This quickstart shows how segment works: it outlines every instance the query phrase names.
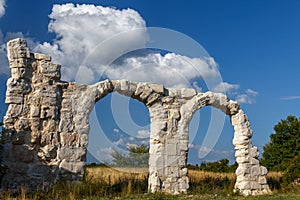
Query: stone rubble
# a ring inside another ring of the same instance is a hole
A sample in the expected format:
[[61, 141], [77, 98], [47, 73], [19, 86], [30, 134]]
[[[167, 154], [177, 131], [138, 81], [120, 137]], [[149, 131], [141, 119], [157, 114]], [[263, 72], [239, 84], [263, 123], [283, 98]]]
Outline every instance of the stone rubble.
[[234, 136], [233, 143], [235, 147], [235, 154], [238, 165], [236, 172], [237, 177], [235, 189], [244, 195], [257, 195], [271, 193], [266, 181], [267, 168], [259, 165], [257, 148], [251, 145], [252, 131], [247, 117], [236, 102], [228, 99], [225, 95], [211, 92], [201, 93], [189, 88], [178, 89], [166, 88], [159, 84], [142, 83], [125, 80], [106, 80], [93, 85], [86, 85], [69, 82], [60, 81], [60, 65], [52, 63], [50, 56], [36, 53], [30, 53], [25, 40], [18, 38], [8, 42], [8, 57], [12, 76], [7, 81], [6, 101], [8, 108], [4, 121], [2, 164], [7, 167], [2, 182], [2, 189], [19, 190], [23, 185], [32, 190], [42, 187], [46, 187], [60, 180], [82, 180], [84, 174], [89, 132], [89, 116], [96, 102], [112, 92], [117, 92], [143, 102], [149, 110], [151, 122], [149, 170], [149, 192], [164, 192], [173, 194], [186, 193], [189, 185], [187, 162], [189, 139], [189, 123], [195, 112], [205, 106], [212, 106], [219, 109], [229, 116], [234, 129]]

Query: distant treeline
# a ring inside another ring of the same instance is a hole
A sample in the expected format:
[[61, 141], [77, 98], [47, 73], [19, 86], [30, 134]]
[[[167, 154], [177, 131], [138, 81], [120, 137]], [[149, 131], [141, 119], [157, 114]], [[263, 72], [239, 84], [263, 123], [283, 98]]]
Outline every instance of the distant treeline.
[[200, 165], [200, 167], [197, 163], [196, 165], [188, 164], [188, 169], [199, 170], [203, 171], [216, 172], [235, 172], [236, 168], [237, 170], [238, 164], [236, 163], [232, 164], [234, 165], [229, 165], [229, 160], [227, 159], [221, 159], [221, 160], [213, 162], [202, 162]]

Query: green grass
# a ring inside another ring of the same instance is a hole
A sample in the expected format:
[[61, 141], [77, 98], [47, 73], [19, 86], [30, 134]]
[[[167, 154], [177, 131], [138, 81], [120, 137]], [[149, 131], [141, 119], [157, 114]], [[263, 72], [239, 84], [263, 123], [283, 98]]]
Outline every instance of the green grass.
[[[189, 170], [190, 188], [187, 194], [176, 195], [156, 194], [151, 194], [147, 193], [148, 188], [148, 173], [141, 170], [141, 173], [133, 173], [117, 171], [111, 168], [103, 167], [93, 167], [91, 168], [87, 168], [87, 175], [83, 183], [72, 184], [67, 182], [61, 182], [54, 185], [46, 191], [37, 191], [27, 195], [24, 188], [19, 195], [13, 195], [8, 192], [0, 195], [0, 199], [21, 199], [44, 200], [67, 200], [84, 199], [88, 200], [109, 199], [176, 199], [180, 200], [187, 199], [191, 200], [198, 199], [221, 199], [227, 200], [232, 199], [250, 200], [254, 199], [263, 200], [280, 200], [278, 199], [287, 200], [300, 200], [300, 186], [291, 185], [283, 187], [281, 183], [282, 178], [282, 174], [278, 173], [270, 173], [268, 179], [271, 189], [274, 191], [272, 195], [267, 195], [252, 197], [243, 197], [232, 193], [235, 181], [235, 173], [216, 173], [193, 170]], [[137, 169], [132, 170], [137, 172]]]

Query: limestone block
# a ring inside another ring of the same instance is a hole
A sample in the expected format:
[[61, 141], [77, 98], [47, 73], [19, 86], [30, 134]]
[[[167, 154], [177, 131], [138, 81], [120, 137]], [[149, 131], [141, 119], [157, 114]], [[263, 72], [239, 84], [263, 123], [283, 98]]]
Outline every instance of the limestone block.
[[252, 130], [249, 128], [239, 129], [235, 128], [235, 137], [244, 137], [251, 138], [253, 134]]
[[243, 130], [251, 128], [250, 127], [250, 122], [246, 120], [246, 121], [238, 123], [235, 124], [234, 127], [235, 130]]
[[33, 131], [31, 134], [30, 143], [33, 144], [40, 144], [40, 140], [41, 134], [39, 131]]
[[156, 93], [160, 94], [164, 94], [164, 86], [160, 84], [149, 84], [149, 87]]
[[80, 141], [79, 146], [80, 146], [84, 148], [87, 148], [88, 142], [88, 135], [89, 131], [85, 131], [87, 132], [82, 132], [80, 135], [80, 139], [79, 143]]
[[33, 118], [41, 116], [40, 115], [40, 110], [39, 106], [33, 105], [31, 105], [30, 108], [30, 117]]
[[266, 167], [262, 166], [260, 166], [260, 175], [264, 175], [262, 176], [267, 175], [268, 171]]
[[58, 150], [58, 157], [60, 160], [64, 160], [64, 159], [69, 162], [74, 162], [85, 161], [86, 149], [82, 148], [73, 148], [63, 147], [59, 149]]
[[7, 90], [6, 95], [17, 94], [27, 94], [31, 91], [31, 87], [29, 82], [28, 81], [24, 79], [14, 78], [9, 78], [7, 81]]
[[162, 121], [167, 120], [168, 116], [168, 112], [165, 108], [158, 104], [152, 104], [149, 108], [148, 106], [150, 113], [151, 121]]
[[153, 90], [149, 87], [150, 86], [146, 84], [146, 86], [145, 84], [141, 94], [139, 95], [139, 99], [144, 102], [150, 95], [151, 94]]
[[44, 131], [55, 132], [57, 131], [58, 123], [58, 121], [57, 120], [49, 119], [48, 120], [43, 122], [43, 129]]
[[233, 141], [233, 145], [235, 146], [242, 145], [246, 146], [245, 145], [249, 144], [249, 137], [245, 136], [240, 136], [238, 137], [234, 136]]
[[181, 115], [180, 116], [180, 111], [177, 109], [170, 109], [169, 112], [169, 118], [174, 119], [180, 119]]
[[48, 144], [40, 148], [38, 153], [38, 157], [44, 161], [50, 161], [52, 159], [56, 158], [57, 154], [57, 147], [48, 143]]
[[239, 165], [235, 172], [236, 175], [239, 176], [245, 176], [246, 174], [250, 174], [250, 168], [248, 167], [243, 167], [240, 165]]
[[17, 120], [14, 127], [16, 131], [26, 131], [30, 130], [30, 124], [28, 119], [23, 118], [19, 118], [19, 120]]
[[30, 58], [30, 53], [28, 48], [27, 47], [27, 43], [25, 39], [17, 38], [16, 39], [9, 41], [7, 45], [8, 59], [11, 60], [21, 58]]
[[147, 106], [151, 106], [151, 105], [159, 100], [161, 96], [160, 95], [156, 93], [154, 93], [150, 94], [150, 95], [147, 99], [146, 104]]
[[149, 190], [152, 194], [153, 193], [160, 191], [161, 186], [161, 182], [158, 176], [158, 173], [155, 171], [154, 171], [150, 173], [148, 181], [149, 185], [148, 183]]
[[180, 142], [178, 146], [180, 151], [188, 151], [189, 145], [189, 144], [188, 140], [180, 140]]
[[42, 97], [41, 100], [41, 104], [44, 106], [59, 106], [59, 102], [60, 102], [58, 98], [56, 97]]
[[95, 84], [97, 85], [97, 89], [99, 92], [99, 96], [96, 96], [96, 99], [99, 99], [104, 96], [110, 92], [112, 92], [114, 88], [114, 84], [111, 82], [114, 82], [109, 80], [105, 80], [103, 81], [99, 82], [101, 83]]
[[[179, 170], [178, 166], [168, 166], [166, 169], [166, 173], [168, 174], [165, 174], [169, 177], [174, 177], [175, 178], [179, 177]], [[174, 161], [173, 162], [174, 164]]]
[[61, 119], [59, 123], [59, 128], [57, 129], [61, 132], [71, 132], [74, 128], [74, 123], [73, 125], [71, 116], [66, 115], [68, 114], [63, 114], [62, 116], [61, 114]]
[[250, 150], [250, 156], [254, 158], [258, 158], [259, 154], [258, 149], [257, 147], [252, 147]]
[[187, 163], [186, 164], [187, 160], [187, 155], [180, 155], [178, 158], [178, 166], [181, 167], [185, 167]]
[[15, 96], [10, 96], [6, 95], [5, 103], [8, 104], [23, 104], [23, 99], [24, 101], [23, 95]]
[[43, 97], [50, 97], [55, 98], [59, 96], [61, 96], [58, 88], [56, 85], [50, 85], [43, 83], [43, 85], [42, 83], [38, 89], [39, 95]]
[[251, 181], [250, 183], [252, 191], [253, 190], [260, 190], [261, 189], [261, 185], [256, 181]]
[[230, 116], [234, 115], [238, 112], [240, 108], [239, 104], [235, 101], [229, 100], [228, 107], [227, 115], [228, 113]]
[[170, 96], [166, 96], [161, 99], [161, 100], [163, 103], [170, 104], [174, 102], [174, 97]]
[[168, 154], [168, 155], [172, 156], [171, 155], [175, 156], [178, 155], [178, 150], [177, 152], [178, 148], [176, 143], [174, 144], [168, 144], [168, 143], [165, 145], [166, 151]]
[[259, 184], [267, 184], [267, 180], [265, 176], [259, 176], [258, 181]]
[[120, 83], [120, 90], [118, 90], [118, 92], [126, 96], [130, 96], [135, 92], [136, 88], [136, 84], [132, 84], [130, 81], [126, 80], [121, 80], [119, 81]]
[[48, 77], [54, 79], [60, 79], [61, 73], [60, 75], [60, 71], [61, 65], [55, 64], [44, 60], [40, 60], [42, 61], [39, 61], [38, 68], [39, 72], [45, 76], [46, 77]]
[[214, 107], [221, 109], [224, 113], [228, 113], [228, 110], [229, 100], [227, 96], [223, 94], [219, 93], [214, 93], [209, 95], [211, 99], [210, 98], [210, 103], [208, 104], [210, 104]]
[[196, 91], [194, 89], [190, 88], [182, 88], [180, 94], [181, 92], [181, 97], [185, 99], [190, 99], [196, 95]]
[[256, 176], [260, 175], [260, 168], [258, 164], [251, 167], [251, 177], [258, 177]]
[[189, 180], [187, 176], [182, 176], [182, 177], [178, 179], [178, 184], [179, 192], [181, 192], [185, 193], [189, 187]]
[[18, 58], [10, 60], [9, 59], [9, 64], [11, 69], [14, 68], [30, 68], [30, 62], [28, 58]]
[[240, 109], [237, 114], [231, 116], [231, 122], [233, 126], [237, 125], [242, 124], [248, 121], [248, 118], [247, 117], [241, 109]]
[[259, 160], [255, 158], [250, 157], [250, 164], [255, 165], [259, 165]]
[[33, 54], [35, 59], [38, 60], [42, 60], [49, 61], [50, 63], [51, 59], [51, 56], [43, 54], [37, 53], [35, 53]]
[[141, 83], [138, 83], [137, 86], [136, 90], [133, 96], [136, 97], [137, 97], [142, 94], [142, 93], [144, 89], [145, 84]]
[[161, 154], [165, 151], [164, 144], [160, 143], [156, 144], [155, 143], [151, 143], [149, 151], [150, 154]]
[[166, 92], [170, 97], [180, 97], [181, 96], [180, 91], [180, 89], [174, 88], [168, 88], [167, 87]]
[[151, 129], [151, 135], [154, 136], [158, 133], [163, 130], [164, 131], [166, 130], [167, 126], [167, 122], [161, 121], [153, 121], [150, 126], [151, 126], [150, 131]]
[[249, 154], [249, 150], [247, 149], [239, 149], [235, 151], [235, 157], [244, 157], [248, 155]]
[[15, 104], [10, 104], [8, 107], [6, 114], [6, 117], [9, 118], [15, 118], [21, 115], [22, 111], [24, 106], [23, 105]]
[[46, 146], [47, 144], [51, 144], [52, 142], [53, 137], [53, 133], [51, 132], [42, 132], [41, 134], [41, 138], [40, 145], [42, 146]]
[[53, 119], [57, 119], [58, 115], [58, 108], [55, 106], [41, 106], [41, 110], [40, 117], [41, 119], [45, 119], [49, 118]]
[[251, 185], [249, 181], [244, 181], [240, 182], [236, 182], [235, 187], [236, 188], [241, 189], [239, 190], [244, 190], [251, 189]]
[[72, 146], [74, 147], [79, 145], [80, 143], [80, 139], [81, 139], [79, 134], [77, 133], [68, 133], [62, 132], [61, 134], [60, 132], [60, 137], [61, 145], [64, 146], [70, 146], [68, 147]]
[[63, 109], [66, 109], [71, 110], [73, 102], [71, 97], [69, 96], [66, 97], [65, 94], [64, 92], [62, 96], [64, 97], [61, 97], [61, 105]]
[[32, 132], [36, 132], [42, 129], [41, 125], [40, 120], [39, 118], [33, 118], [29, 120], [30, 122], [30, 127]]
[[63, 160], [60, 164], [59, 166], [60, 170], [64, 173], [69, 172], [77, 174], [83, 174], [84, 172], [84, 170], [85, 162], [69, 162], [65, 160]]
[[11, 68], [11, 77], [13, 78], [20, 79], [18, 78], [23, 78], [30, 79], [32, 76], [32, 70], [30, 68], [26, 68], [15, 67]]
[[172, 155], [168, 154], [166, 157], [166, 166], [171, 167], [176, 167], [178, 171], [178, 156], [176, 155]]
[[249, 156], [245, 156], [247, 157], [238, 157], [236, 158], [236, 162], [240, 164], [241, 163], [250, 163], [250, 159]]

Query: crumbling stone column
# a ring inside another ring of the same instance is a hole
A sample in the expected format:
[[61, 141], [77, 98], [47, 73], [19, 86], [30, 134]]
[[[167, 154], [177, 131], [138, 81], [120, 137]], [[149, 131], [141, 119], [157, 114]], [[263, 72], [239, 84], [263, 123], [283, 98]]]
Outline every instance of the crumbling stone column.
[[25, 39], [16, 39], [8, 42], [8, 57], [10, 65], [12, 77], [8, 79], [7, 84], [6, 102], [8, 105], [8, 109], [4, 121], [2, 164], [7, 167], [1, 185], [2, 189], [11, 189], [16, 192], [22, 187], [29, 189], [36, 189], [39, 187], [46, 187], [55, 182], [62, 179], [73, 180], [81, 180], [84, 174], [89, 128], [89, 124], [88, 119], [96, 101], [100, 99], [113, 90], [110, 81], [104, 81], [91, 86], [75, 83], [64, 82], [60, 80], [60, 65], [52, 63], [50, 56], [29, 52]]
[[264, 167], [259, 165], [258, 155], [259, 155], [257, 147], [253, 147], [251, 142], [252, 132], [249, 121], [247, 117], [239, 106], [237, 102], [229, 100], [225, 95], [217, 93], [207, 92], [198, 94], [187, 104], [190, 108], [185, 108], [191, 113], [195, 113], [196, 110], [204, 106], [211, 106], [215, 107], [219, 109], [226, 114], [230, 116], [232, 124], [234, 128], [234, 133], [233, 144], [235, 147], [235, 155], [238, 166], [236, 172], [237, 178], [235, 186], [235, 190], [246, 196], [251, 195], [258, 195], [271, 193], [268, 185], [266, 179], [267, 169]]

